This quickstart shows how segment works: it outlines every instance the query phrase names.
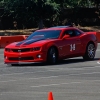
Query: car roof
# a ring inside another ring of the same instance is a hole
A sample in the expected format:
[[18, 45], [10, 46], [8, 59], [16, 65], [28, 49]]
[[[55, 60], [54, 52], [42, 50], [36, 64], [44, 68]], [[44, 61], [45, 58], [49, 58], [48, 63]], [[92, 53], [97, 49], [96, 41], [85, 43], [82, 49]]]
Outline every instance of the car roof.
[[61, 30], [69, 28], [76, 29], [74, 27], [70, 26], [55, 26], [53, 27], [47, 28], [38, 30], [38, 31], [42, 31], [51, 30]]
[[52, 28], [67, 28], [71, 26], [55, 26], [53, 27], [49, 27]]

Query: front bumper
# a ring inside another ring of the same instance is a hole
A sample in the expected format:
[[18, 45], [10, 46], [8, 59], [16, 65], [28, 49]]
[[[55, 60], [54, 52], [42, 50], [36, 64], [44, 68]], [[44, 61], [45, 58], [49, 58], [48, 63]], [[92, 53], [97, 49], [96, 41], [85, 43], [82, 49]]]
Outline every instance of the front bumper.
[[19, 53], [18, 51], [17, 53], [13, 52], [6, 52], [5, 50], [4, 55], [4, 63], [7, 64], [13, 64], [26, 63], [32, 63], [36, 62], [34, 63], [39, 62], [45, 62], [46, 61], [47, 53], [45, 51], [41, 51], [29, 52]]

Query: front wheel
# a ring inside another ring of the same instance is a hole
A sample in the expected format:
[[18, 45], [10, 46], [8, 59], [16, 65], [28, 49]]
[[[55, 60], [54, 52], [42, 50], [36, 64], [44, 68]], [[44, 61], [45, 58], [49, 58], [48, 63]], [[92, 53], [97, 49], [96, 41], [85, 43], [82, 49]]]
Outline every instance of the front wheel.
[[94, 44], [93, 43], [89, 43], [87, 46], [85, 54], [83, 57], [84, 60], [93, 60], [95, 56], [95, 51], [96, 49]]
[[11, 64], [11, 66], [18, 66], [20, 64]]
[[47, 63], [51, 64], [55, 64], [57, 61], [57, 52], [55, 48], [53, 47], [52, 47], [48, 50], [47, 59]]

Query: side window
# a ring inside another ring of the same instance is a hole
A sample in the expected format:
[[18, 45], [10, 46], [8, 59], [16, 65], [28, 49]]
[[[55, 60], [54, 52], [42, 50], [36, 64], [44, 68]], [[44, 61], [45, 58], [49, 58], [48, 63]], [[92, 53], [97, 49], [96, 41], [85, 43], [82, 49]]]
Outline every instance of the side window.
[[80, 31], [76, 30], [68, 30], [64, 31], [64, 32], [63, 36], [68, 34], [69, 35], [71, 36], [69, 37], [73, 37], [78, 36], [82, 33]]
[[74, 31], [73, 30], [69, 30], [68, 33], [72, 38], [74, 35]]
[[71, 37], [75, 36], [75, 32], [72, 30], [68, 30], [64, 32], [64, 35], [68, 35], [67, 34], [71, 36], [69, 37]]
[[75, 32], [75, 36], [78, 36], [82, 33], [76, 30], [73, 32]]

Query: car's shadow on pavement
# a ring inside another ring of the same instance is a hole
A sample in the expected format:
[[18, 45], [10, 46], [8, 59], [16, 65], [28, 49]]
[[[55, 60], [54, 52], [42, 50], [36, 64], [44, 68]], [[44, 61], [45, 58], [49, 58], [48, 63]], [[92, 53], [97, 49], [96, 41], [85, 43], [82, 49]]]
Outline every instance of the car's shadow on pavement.
[[73, 58], [75, 59], [70, 59], [62, 60], [57, 63], [57, 65], [70, 64], [83, 62], [89, 62], [89, 63], [94, 61], [98, 61], [99, 59], [100, 58], [96, 58], [93, 60], [85, 60], [80, 58], [78, 59]]
[[[84, 60], [81, 58], [69, 58], [71, 59], [66, 59], [58, 61], [56, 64], [52, 64], [42, 63], [38, 63], [24, 64], [17, 64], [12, 66], [13, 67], [26, 67], [35, 66], [33, 67], [42, 66], [50, 66], [59, 65], [70, 64], [84, 62], [89, 62], [89, 63], [93, 61], [99, 61], [100, 58], [96, 58], [93, 60]], [[12, 65], [8, 65], [10, 68], [11, 66]]]

